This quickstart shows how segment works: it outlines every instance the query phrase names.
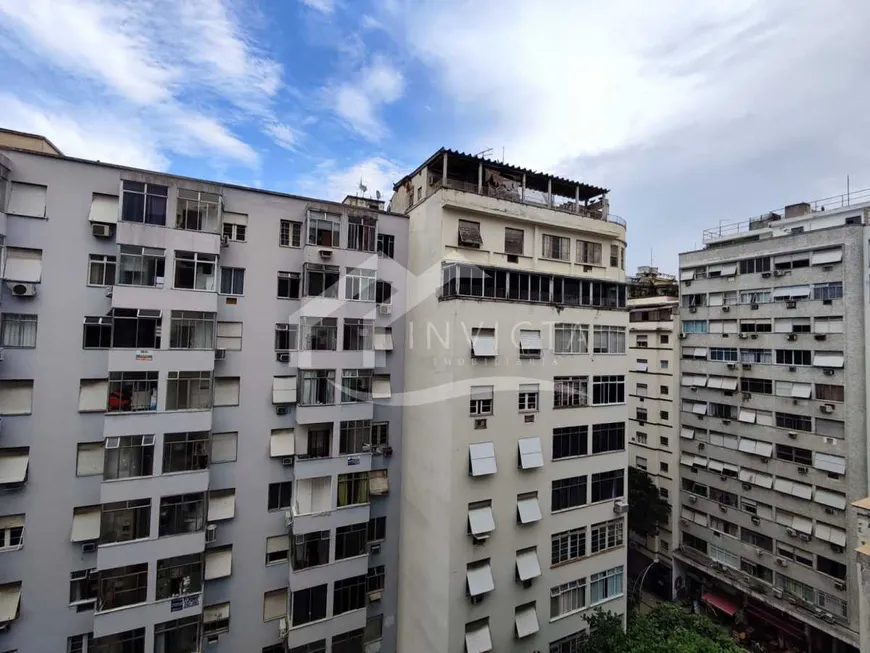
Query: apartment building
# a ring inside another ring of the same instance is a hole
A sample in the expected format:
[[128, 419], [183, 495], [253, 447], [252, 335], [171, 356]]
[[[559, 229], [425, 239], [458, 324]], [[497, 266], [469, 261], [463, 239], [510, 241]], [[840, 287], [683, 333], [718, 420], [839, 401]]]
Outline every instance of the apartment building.
[[583, 612], [595, 606], [624, 613], [626, 426], [626, 347], [625, 222], [610, 214], [604, 189], [452, 151], [440, 150], [396, 185], [390, 208], [410, 217], [408, 304], [404, 420], [399, 650], [420, 653], [511, 651], [571, 653], [584, 626]]
[[[656, 267], [642, 266], [629, 281], [629, 372], [628, 383], [629, 465], [646, 473], [657, 488], [660, 496], [672, 506], [679, 496], [678, 470], [679, 460], [678, 424], [679, 400], [679, 288], [674, 276], [661, 273]], [[632, 533], [628, 558], [631, 576], [637, 578], [638, 585], [669, 601], [672, 597], [672, 553], [679, 512], [672, 509], [669, 522], [659, 526], [659, 531], [644, 538]]]
[[866, 382], [867, 238], [868, 195], [861, 195], [793, 205], [750, 221], [704, 232], [705, 249], [680, 255], [681, 329], [680, 546], [675, 558], [683, 565], [677, 580], [681, 595], [696, 598], [726, 618], [740, 610], [743, 625], [754, 626], [798, 651], [852, 651], [859, 643], [859, 582], [852, 552], [856, 547], [856, 516], [846, 507], [867, 494]]
[[0, 151], [0, 233], [3, 237], [2, 315], [0, 319], [0, 650], [5, 652], [132, 653], [254, 652], [333, 653], [395, 651], [402, 410], [390, 397], [403, 387], [405, 336], [403, 317], [408, 218], [384, 211], [382, 203], [359, 197], [335, 203], [74, 159], [46, 151], [18, 149], [20, 137]]

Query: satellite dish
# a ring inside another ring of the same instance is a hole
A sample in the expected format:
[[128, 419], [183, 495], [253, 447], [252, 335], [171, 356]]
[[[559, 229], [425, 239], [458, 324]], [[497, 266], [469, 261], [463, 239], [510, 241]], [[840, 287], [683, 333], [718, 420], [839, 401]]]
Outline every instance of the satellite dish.
[[378, 190], [376, 190], [376, 199], [379, 200], [381, 199], [381, 192]]

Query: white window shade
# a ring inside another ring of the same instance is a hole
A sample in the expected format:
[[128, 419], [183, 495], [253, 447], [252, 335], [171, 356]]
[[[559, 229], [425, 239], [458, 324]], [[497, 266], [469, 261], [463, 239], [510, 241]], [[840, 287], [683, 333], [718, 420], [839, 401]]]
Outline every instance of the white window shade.
[[81, 476], [102, 475], [104, 467], [104, 454], [105, 452], [104, 443], [102, 441], [93, 443], [80, 443], [77, 448], [76, 471], [77, 476]]
[[708, 465], [708, 460], [706, 457], [698, 456], [694, 456], [693, 459], [692, 465], [699, 467], [704, 468]]
[[530, 437], [528, 438], [521, 438], [518, 442], [520, 465], [521, 469], [528, 469], [543, 467], [543, 457], [540, 437]]
[[468, 566], [466, 576], [468, 592], [470, 596], [479, 596], [485, 594], [494, 590], [494, 584], [490, 562], [487, 561], [483, 563], [476, 563]]
[[386, 495], [389, 491], [389, 479], [387, 474], [387, 470], [374, 470], [370, 472], [369, 483], [369, 491], [371, 495], [376, 496]]
[[707, 273], [708, 277], [717, 275], [724, 276], [729, 276], [736, 275], [737, 271], [737, 263], [726, 263], [724, 264], [714, 265], [707, 267]]
[[222, 219], [223, 223], [230, 224], [247, 226], [248, 222], [248, 216], [247, 214], [224, 211], [222, 213]]
[[388, 399], [392, 397], [390, 376], [373, 376], [372, 387], [372, 399]]
[[690, 281], [694, 279], [694, 275], [695, 273], [693, 269], [687, 269], [685, 270], [681, 270], [680, 275], [680, 281]]
[[108, 383], [107, 379], [100, 379], [98, 380], [81, 380], [80, 385], [78, 410], [81, 412], [105, 412], [107, 407]]
[[105, 224], [117, 224], [119, 217], [119, 198], [116, 196], [93, 193], [91, 205], [88, 218], [90, 222]]
[[540, 331], [534, 330], [521, 330], [519, 336], [520, 348], [525, 351], [540, 351], [542, 348], [542, 340]]
[[240, 350], [242, 345], [242, 334], [243, 326], [241, 322], [230, 322], [218, 321], [216, 329], [216, 348], [230, 350]]
[[493, 400], [493, 386], [471, 386], [470, 391], [470, 400]]
[[721, 473], [724, 468], [723, 462], [717, 460], [711, 459], [708, 464], [708, 469], [712, 472], [717, 473]]
[[772, 487], [775, 478], [772, 475], [745, 468], [741, 468], [738, 475], [740, 481], [756, 485], [768, 489]]
[[816, 522], [814, 533], [815, 537], [835, 545], [843, 547], [846, 545], [846, 531], [820, 522]]
[[268, 537], [266, 543], [267, 554], [283, 552], [289, 551], [290, 547], [290, 540], [289, 535], [280, 535], [278, 536]]
[[746, 409], [741, 408], [738, 417], [738, 421], [746, 423], [755, 423], [757, 415], [754, 410]]
[[497, 467], [493, 442], [469, 444], [469, 454], [471, 475], [475, 477], [480, 476], [494, 474], [497, 472]]
[[810, 399], [812, 392], [812, 385], [804, 383], [793, 383], [791, 390], [791, 396], [797, 398]]
[[482, 622], [475, 626], [471, 629], [467, 629], [465, 635], [465, 653], [489, 653], [492, 649], [492, 645], [490, 629], [488, 622]]
[[481, 333], [479, 332], [472, 335], [471, 345], [474, 357], [495, 357], [497, 353], [495, 336], [494, 333], [488, 332]]
[[394, 347], [393, 343], [392, 330], [384, 327], [375, 327], [374, 333], [373, 346], [376, 351], [392, 351]]
[[813, 486], [783, 478], [777, 477], [774, 483], [774, 490], [782, 493], [787, 494], [808, 500], [812, 499]]
[[818, 334], [824, 334], [843, 333], [844, 326], [842, 317], [829, 317], [827, 318], [816, 318], [815, 323], [814, 332]]
[[47, 187], [40, 185], [12, 182], [7, 212], [13, 215], [42, 218], [46, 218]]
[[682, 453], [680, 459], [680, 463], [687, 466], [692, 466], [694, 461], [694, 457], [692, 454]]
[[721, 385], [721, 389], [725, 391], [736, 391], [738, 384], [738, 379], [731, 377], [722, 377]]
[[782, 286], [773, 290], [773, 299], [798, 298], [803, 298], [808, 297], [811, 293], [811, 287], [807, 285], [801, 285], [797, 286]]
[[468, 516], [470, 533], [479, 540], [485, 538], [494, 530], [495, 524], [491, 505], [469, 508]]
[[736, 476], [739, 472], [740, 468], [736, 465], [731, 464], [727, 463], [723, 463], [723, 471], [727, 471], [732, 473]]
[[269, 592], [264, 595], [263, 606], [263, 620], [267, 621], [281, 618], [287, 614], [287, 595], [288, 591], [285, 589]]
[[203, 607], [202, 617], [203, 623], [212, 623], [220, 621], [228, 620], [230, 616], [230, 602], [215, 604]]
[[239, 405], [240, 397], [240, 377], [216, 377], [214, 385], [214, 397], [213, 402], [214, 406], [235, 406]]
[[542, 520], [542, 515], [537, 495], [531, 496], [519, 497], [517, 501], [517, 512], [520, 523], [527, 524]]
[[84, 542], [96, 540], [100, 538], [101, 510], [101, 506], [89, 506], [91, 507], [77, 508], [74, 510], [71, 535], [71, 542]]
[[295, 403], [297, 396], [297, 380], [295, 376], [282, 376], [278, 377], [273, 377], [272, 392], [272, 400], [273, 404], [282, 404]]
[[234, 492], [221, 492], [219, 493], [211, 493], [208, 502], [208, 515], [207, 519], [209, 522], [230, 519], [234, 517], [235, 509], [235, 496]]
[[846, 506], [846, 498], [844, 494], [839, 493], [816, 487], [813, 500], [817, 503], [841, 510], [844, 510]]
[[844, 357], [842, 353], [826, 352], [818, 352], [814, 354], [813, 362], [813, 366], [817, 367], [832, 368], [842, 368], [844, 365]]
[[21, 588], [21, 583], [10, 583], [12, 584], [0, 585], [0, 625], [5, 625], [17, 618], [19, 611]]
[[22, 455], [4, 456], [0, 457], [0, 484], [15, 484], [22, 483], [26, 480], [29, 461], [29, 455], [23, 454]]
[[645, 361], [636, 361], [634, 367], [634, 371], [643, 372], [648, 372], [648, 363]]
[[227, 432], [223, 433], [213, 433], [211, 439], [211, 453], [210, 462], [213, 464], [218, 463], [231, 462], [237, 460], [237, 444], [238, 434], [235, 432]]
[[682, 438], [687, 439], [695, 439], [695, 433], [694, 429], [683, 427], [682, 426], [680, 434]]
[[689, 387], [703, 387], [707, 385], [707, 377], [702, 375], [684, 374], [681, 379], [681, 385]]
[[769, 458], [772, 456], [773, 444], [748, 438], [741, 438], [740, 440], [738, 449], [743, 452]]
[[724, 293], [710, 293], [709, 295], [708, 302], [710, 307], [723, 306], [724, 304]]
[[517, 609], [515, 613], [515, 622], [516, 634], [518, 638], [523, 638], [539, 632], [539, 624], [534, 603]]
[[270, 440], [270, 457], [283, 457], [292, 456], [296, 453], [295, 446], [295, 434], [293, 429], [276, 429], [271, 431]]
[[12, 281], [24, 283], [40, 283], [42, 272], [42, 250], [8, 247], [6, 251], [6, 262], [4, 274], [4, 279], [8, 281]]
[[207, 550], [205, 554], [205, 563], [204, 580], [216, 579], [230, 576], [232, 572], [232, 549], [228, 547], [227, 548]]
[[698, 402], [692, 404], [692, 408], [691, 412], [697, 415], [705, 415], [707, 411], [707, 403], [696, 403]]
[[813, 466], [817, 469], [838, 474], [845, 474], [846, 468], [846, 459], [843, 457], [817, 452], [813, 456]]
[[541, 570], [536, 548], [524, 551], [518, 552], [516, 559], [516, 569], [518, 578], [522, 581], [530, 580], [537, 577], [541, 576]]
[[841, 248], [835, 248], [833, 249], [817, 250], [811, 253], [810, 265], [826, 265], [841, 262], [843, 258], [843, 253]]

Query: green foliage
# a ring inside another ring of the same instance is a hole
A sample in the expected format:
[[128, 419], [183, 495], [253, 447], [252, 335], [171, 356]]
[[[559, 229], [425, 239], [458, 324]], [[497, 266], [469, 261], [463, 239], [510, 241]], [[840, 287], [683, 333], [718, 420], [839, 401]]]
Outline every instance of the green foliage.
[[647, 473], [634, 467], [629, 467], [628, 480], [628, 499], [629, 507], [628, 526], [631, 531], [642, 537], [647, 537], [659, 524], [668, 523], [668, 504], [659, 494], [658, 490]]

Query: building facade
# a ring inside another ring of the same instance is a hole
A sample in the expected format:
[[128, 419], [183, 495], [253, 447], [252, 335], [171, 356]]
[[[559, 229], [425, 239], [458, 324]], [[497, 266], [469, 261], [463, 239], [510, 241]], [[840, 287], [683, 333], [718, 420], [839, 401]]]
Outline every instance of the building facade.
[[629, 465], [647, 474], [662, 498], [672, 507], [668, 523], [660, 524], [658, 532], [644, 538], [632, 533], [628, 557], [631, 576], [637, 578], [638, 585], [669, 601], [672, 596], [672, 554], [679, 511], [672, 508], [679, 495], [678, 470], [679, 458], [678, 426], [679, 420], [679, 289], [674, 276], [659, 273], [658, 269], [645, 266], [638, 269], [637, 275], [629, 280], [629, 395], [628, 399], [629, 431]]
[[0, 233], [4, 237], [0, 369], [0, 650], [82, 653], [191, 653], [200, 651], [303, 652], [396, 651], [398, 520], [403, 424], [401, 406], [390, 398], [402, 389], [404, 369], [404, 289], [409, 220], [360, 197], [333, 203], [119, 167], [8, 147], [0, 151]]
[[624, 265], [625, 224], [609, 213], [605, 190], [442, 149], [396, 185], [390, 208], [410, 217], [403, 467], [399, 650], [421, 653], [511, 651], [569, 653], [585, 624], [582, 613], [593, 606], [624, 613], [626, 425], [627, 319]]
[[859, 584], [851, 552], [856, 548], [856, 516], [846, 507], [867, 494], [866, 391], [867, 203], [837, 205], [799, 204], [750, 222], [704, 233], [705, 249], [680, 255], [681, 329], [680, 546], [676, 557], [684, 568], [677, 580], [681, 595], [694, 598], [780, 639], [796, 650], [847, 651], [858, 645]]

